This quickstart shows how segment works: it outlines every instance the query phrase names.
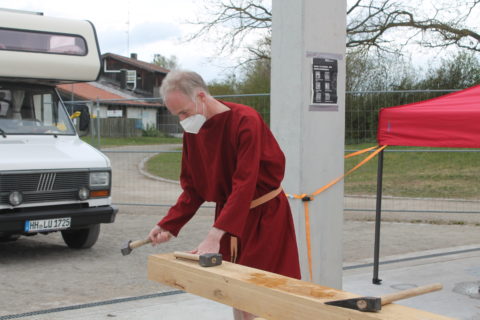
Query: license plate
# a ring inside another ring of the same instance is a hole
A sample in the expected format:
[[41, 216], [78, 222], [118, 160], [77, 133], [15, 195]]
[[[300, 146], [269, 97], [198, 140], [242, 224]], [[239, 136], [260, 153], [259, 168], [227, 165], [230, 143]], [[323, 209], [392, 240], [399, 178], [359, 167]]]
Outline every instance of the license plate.
[[25, 222], [25, 232], [34, 232], [49, 231], [66, 229], [70, 228], [71, 224], [71, 217], [64, 218], [60, 218], [40, 220], [30, 220]]

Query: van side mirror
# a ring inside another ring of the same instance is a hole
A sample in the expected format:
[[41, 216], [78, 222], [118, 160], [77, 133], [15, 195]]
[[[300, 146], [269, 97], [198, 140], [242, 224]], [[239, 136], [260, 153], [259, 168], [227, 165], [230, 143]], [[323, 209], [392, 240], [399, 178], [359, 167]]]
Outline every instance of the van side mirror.
[[77, 117], [79, 122], [78, 126], [79, 136], [83, 136], [87, 134], [90, 126], [90, 114], [88, 106], [84, 105], [76, 105], [75, 104], [73, 112], [72, 117], [75, 116]]

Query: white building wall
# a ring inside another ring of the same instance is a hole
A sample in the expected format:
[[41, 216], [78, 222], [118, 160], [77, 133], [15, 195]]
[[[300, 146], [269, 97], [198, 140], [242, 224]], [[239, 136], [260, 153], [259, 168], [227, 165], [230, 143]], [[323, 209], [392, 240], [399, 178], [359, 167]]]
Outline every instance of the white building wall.
[[[126, 108], [126, 117], [129, 119], [142, 119], [143, 129], [147, 129], [148, 127], [152, 127], [157, 128], [157, 108], [131, 107], [130, 106]], [[87, 103], [90, 110], [91, 115], [96, 117], [103, 118], [108, 118], [108, 106], [100, 105], [97, 107], [96, 103], [92, 102]]]
[[142, 120], [143, 128], [146, 129], [152, 126], [156, 128], [157, 118], [157, 108], [129, 107], [127, 109], [127, 118], [140, 119]]
[[107, 118], [107, 112], [108, 108], [107, 106], [99, 105], [97, 108], [97, 104], [94, 102], [88, 102], [87, 105], [89, 109], [91, 117]]
[[132, 119], [142, 119], [142, 108], [134, 107], [128, 107], [127, 110], [127, 118]]
[[149, 108], [151, 109], [144, 109], [143, 118], [142, 118], [145, 129], [146, 128], [149, 126], [153, 126], [155, 129], [157, 126], [157, 109]]

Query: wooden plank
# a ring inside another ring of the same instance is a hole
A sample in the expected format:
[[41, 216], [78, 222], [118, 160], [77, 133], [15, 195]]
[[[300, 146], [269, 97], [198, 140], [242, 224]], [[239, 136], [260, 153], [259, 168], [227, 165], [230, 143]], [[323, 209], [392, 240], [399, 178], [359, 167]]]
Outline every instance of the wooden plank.
[[150, 255], [148, 261], [148, 279], [162, 283], [184, 291], [240, 309], [270, 320], [312, 320], [324, 319], [339, 320], [352, 319], [421, 320], [430, 320], [451, 319], [447, 317], [395, 304], [385, 305], [379, 313], [369, 313], [326, 305], [326, 301], [351, 298], [359, 296], [351, 293], [251, 268], [227, 262], [223, 262], [221, 266], [207, 268], [199, 266], [197, 262], [177, 259], [172, 254]]

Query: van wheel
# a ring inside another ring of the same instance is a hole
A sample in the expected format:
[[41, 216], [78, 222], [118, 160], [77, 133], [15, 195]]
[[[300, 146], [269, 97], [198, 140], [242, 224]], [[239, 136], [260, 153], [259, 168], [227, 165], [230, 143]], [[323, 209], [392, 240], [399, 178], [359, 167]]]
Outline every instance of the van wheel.
[[68, 230], [61, 231], [63, 240], [70, 248], [77, 249], [84, 249], [91, 248], [96, 242], [99, 236], [100, 230], [100, 224], [90, 225], [88, 228]]

